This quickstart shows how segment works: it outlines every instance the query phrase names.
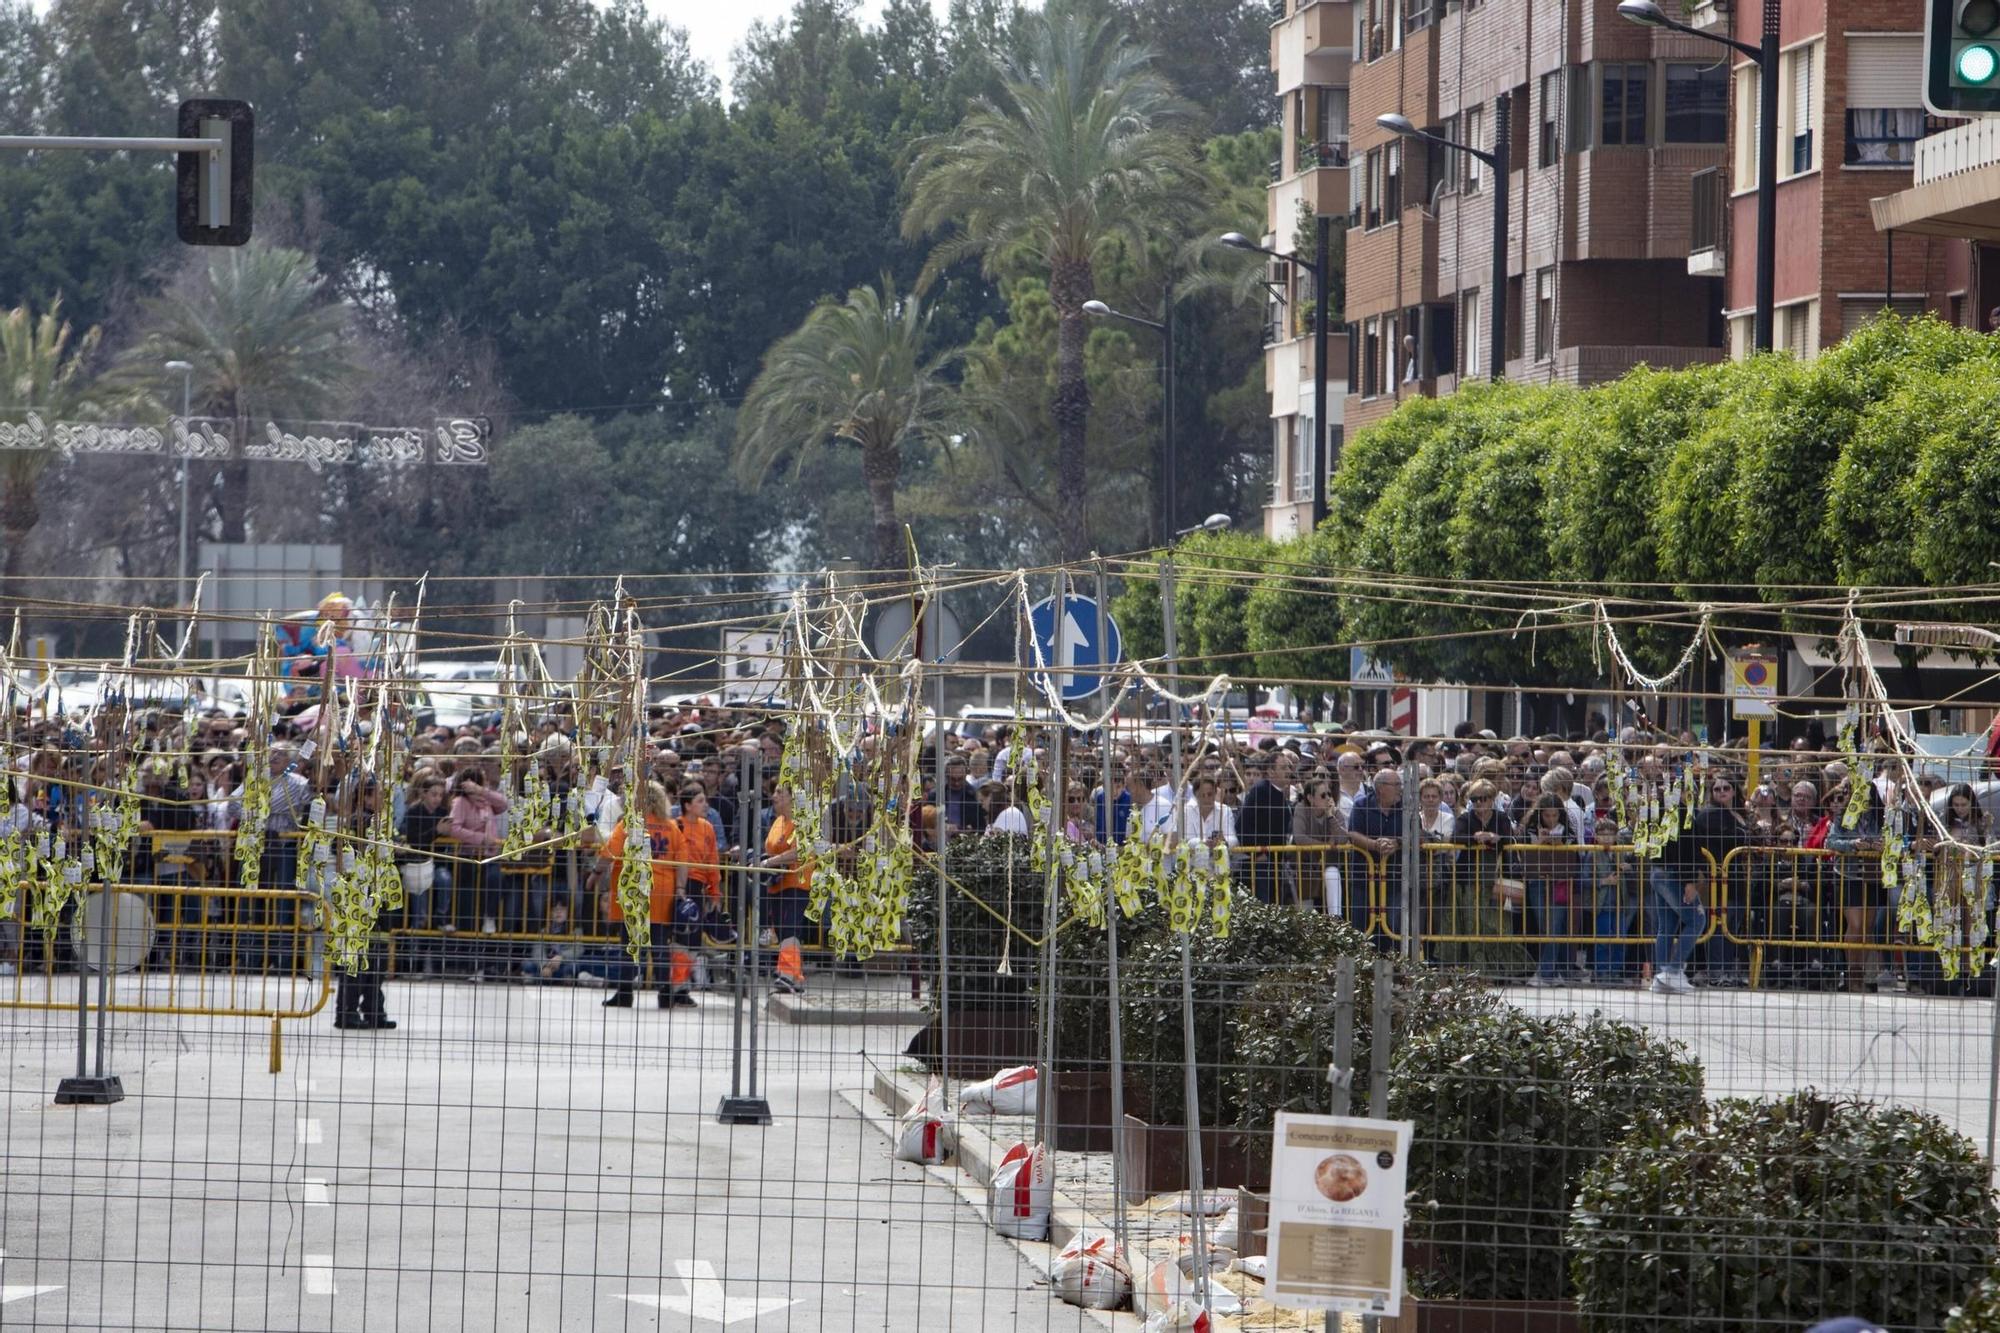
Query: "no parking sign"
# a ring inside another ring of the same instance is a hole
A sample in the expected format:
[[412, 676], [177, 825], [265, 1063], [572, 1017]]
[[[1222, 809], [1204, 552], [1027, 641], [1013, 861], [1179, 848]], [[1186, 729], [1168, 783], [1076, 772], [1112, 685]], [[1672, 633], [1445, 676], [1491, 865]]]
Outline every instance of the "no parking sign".
[[1734, 716], [1741, 718], [1768, 718], [1776, 716], [1775, 704], [1777, 699], [1777, 663], [1774, 657], [1756, 652], [1747, 652], [1730, 655], [1726, 694], [1731, 698]]

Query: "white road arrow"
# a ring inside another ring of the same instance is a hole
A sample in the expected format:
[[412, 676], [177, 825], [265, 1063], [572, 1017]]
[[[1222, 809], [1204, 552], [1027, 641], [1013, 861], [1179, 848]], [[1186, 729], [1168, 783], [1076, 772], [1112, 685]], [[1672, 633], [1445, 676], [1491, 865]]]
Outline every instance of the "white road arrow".
[[726, 1325], [784, 1310], [797, 1303], [794, 1299], [779, 1297], [734, 1297], [726, 1295], [721, 1281], [717, 1279], [713, 1266], [707, 1260], [676, 1261], [675, 1267], [684, 1290], [682, 1295], [619, 1295], [620, 1300], [686, 1314], [694, 1318]]
[[[31, 1298], [52, 1291], [60, 1290], [61, 1286], [47, 1285], [28, 1285], [8, 1286], [0, 1283], [0, 1306], [18, 1300]], [[5, 1251], [0, 1251], [0, 1260], [4, 1260]]]
[[1058, 637], [1056, 657], [1059, 664], [1065, 671], [1060, 683], [1060, 689], [1066, 694], [1072, 688], [1080, 649], [1089, 643], [1088, 635], [1072, 613], [1065, 609], [1062, 618], [1062, 627]]

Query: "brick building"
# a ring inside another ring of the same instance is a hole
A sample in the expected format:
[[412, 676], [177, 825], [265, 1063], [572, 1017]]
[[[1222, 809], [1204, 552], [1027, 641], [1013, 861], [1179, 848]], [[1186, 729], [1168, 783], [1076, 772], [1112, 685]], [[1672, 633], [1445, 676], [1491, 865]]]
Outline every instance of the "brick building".
[[[1922, 0], [1782, 0], [1780, 35], [1774, 346], [1805, 358], [1815, 355], [1887, 305], [1906, 315], [1930, 311], [1954, 322], [1973, 323], [1979, 304], [1972, 294], [1972, 256], [1966, 243], [1910, 228], [1878, 233], [1871, 212], [1871, 200], [1910, 188], [1919, 140], [1940, 126], [1922, 110]], [[1746, 356], [1752, 347], [1755, 284], [1758, 68], [1732, 52], [1731, 147], [1724, 237], [1692, 263], [1725, 270], [1731, 355]], [[1742, 3], [1732, 9], [1709, 3], [1695, 10], [1689, 21], [1755, 45], [1762, 30], [1762, 6]]]

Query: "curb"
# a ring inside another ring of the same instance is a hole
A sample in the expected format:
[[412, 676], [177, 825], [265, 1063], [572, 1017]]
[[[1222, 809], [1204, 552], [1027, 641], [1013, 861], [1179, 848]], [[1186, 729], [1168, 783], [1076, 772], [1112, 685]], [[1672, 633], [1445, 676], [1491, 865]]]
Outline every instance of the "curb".
[[767, 1000], [766, 1015], [773, 1020], [796, 1026], [862, 1025], [875, 1026], [922, 1027], [931, 1022], [933, 1016], [928, 1010], [913, 1008], [859, 1008], [815, 1007], [800, 997], [772, 995]]

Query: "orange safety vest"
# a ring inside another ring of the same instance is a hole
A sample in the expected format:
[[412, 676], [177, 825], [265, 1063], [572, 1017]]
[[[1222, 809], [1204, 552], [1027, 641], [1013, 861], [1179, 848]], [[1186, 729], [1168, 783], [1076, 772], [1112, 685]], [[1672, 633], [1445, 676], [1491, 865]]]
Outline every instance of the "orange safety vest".
[[[680, 831], [673, 820], [647, 816], [646, 821], [652, 859], [652, 875], [649, 914], [652, 922], [667, 923], [673, 922], [673, 902], [678, 893], [678, 879], [683, 867], [679, 864], [688, 860]], [[627, 839], [627, 824], [621, 820], [603, 849], [601, 859], [609, 864], [607, 884], [610, 890], [610, 920], [624, 921], [616, 889], [623, 867], [623, 853]]]
[[[794, 849], [796, 841], [796, 825], [790, 817], [775, 817], [764, 841], [764, 853], [768, 857], [781, 855]], [[809, 888], [812, 880], [812, 869], [802, 856], [772, 887], [772, 892], [803, 891]]]
[[714, 826], [706, 817], [683, 817], [676, 823], [686, 855], [682, 858], [689, 863], [687, 878], [690, 883], [700, 885], [708, 898], [720, 897], [720, 860]]

